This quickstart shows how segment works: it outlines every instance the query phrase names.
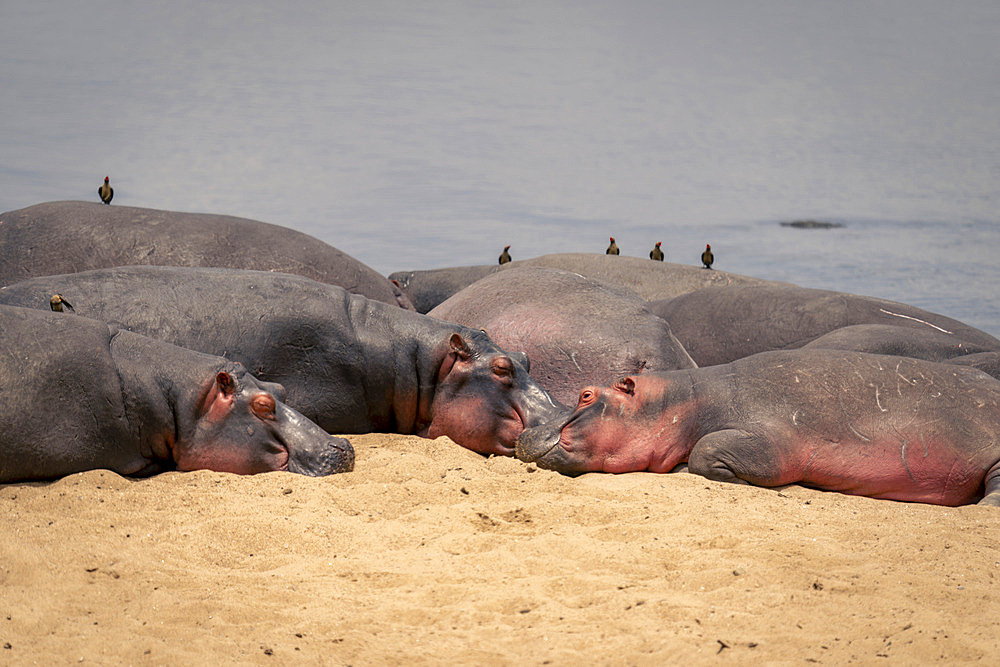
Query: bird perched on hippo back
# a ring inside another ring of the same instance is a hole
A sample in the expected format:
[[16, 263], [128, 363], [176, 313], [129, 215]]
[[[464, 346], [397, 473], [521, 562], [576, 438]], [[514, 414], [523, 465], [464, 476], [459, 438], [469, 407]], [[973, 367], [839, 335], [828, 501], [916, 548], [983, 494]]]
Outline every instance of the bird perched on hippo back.
[[482, 279], [457, 293], [429, 312], [430, 316], [484, 330], [504, 349], [526, 353], [530, 359], [532, 376], [559, 401], [572, 405], [580, 387], [586, 384], [608, 383], [624, 374], [695, 367], [688, 354], [672, 334], [668, 323], [647, 310], [643, 299], [631, 291], [611, 286], [568, 271], [538, 267], [512, 266]]
[[[705, 271], [692, 265], [663, 262], [651, 262], [639, 257], [601, 255], [597, 253], [557, 253], [512, 262], [502, 270], [520, 266], [535, 266], [567, 270], [612, 285], [632, 290], [647, 300], [659, 300], [711, 286], [755, 284], [776, 284], [772, 281], [715, 270]], [[389, 277], [397, 282], [410, 298], [418, 312], [426, 313], [460, 290], [485, 277], [501, 270], [497, 265], [477, 265], [426, 270], [393, 272]]]
[[51, 310], [55, 312], [73, 312], [73, 306], [59, 294], [55, 294], [51, 296], [49, 301]]
[[499, 258], [499, 264], [502, 265], [508, 263], [512, 261], [511, 255], [508, 252], [511, 246], [507, 244], [504, 248]]
[[661, 242], [658, 241], [650, 252], [649, 255], [651, 259], [662, 262], [664, 259], [664, 255], [661, 249]]
[[65, 201], [45, 203], [0, 214], [0, 286], [34, 277], [129, 265], [204, 266], [286, 272], [341, 286], [349, 291], [412, 310], [413, 306], [400, 289], [370, 267], [323, 241], [286, 227], [232, 216], [166, 211], [125, 206], [110, 207], [95, 203]]
[[103, 183], [98, 190], [99, 197], [104, 204], [109, 205], [111, 202], [114, 195], [114, 191], [109, 182], [109, 177], [106, 176]]
[[703, 252], [701, 256], [701, 260], [705, 269], [711, 269], [712, 265], [714, 261], [714, 254], [712, 253], [710, 244], [706, 244], [706, 248]]
[[610, 243], [606, 251], [606, 255], [619, 255], [620, 253], [619, 248], [616, 243], [614, 237], [610, 237]]

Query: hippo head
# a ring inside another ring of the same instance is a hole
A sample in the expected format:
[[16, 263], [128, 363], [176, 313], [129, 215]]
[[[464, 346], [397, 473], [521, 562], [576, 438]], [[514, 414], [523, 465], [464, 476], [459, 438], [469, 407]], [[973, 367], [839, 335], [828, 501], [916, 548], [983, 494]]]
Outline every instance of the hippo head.
[[[518, 437], [515, 456], [526, 462], [535, 462], [541, 467], [572, 475], [588, 472], [623, 472], [649, 470], [665, 473], [687, 458], [689, 431], [694, 405], [689, 393], [682, 390], [690, 387], [690, 382], [677, 382], [667, 379], [677, 373], [658, 373], [625, 377], [609, 387], [586, 387], [581, 391], [577, 407], [549, 423], [526, 430]], [[673, 384], [679, 385], [682, 397], [670, 396], [678, 392]]]
[[528, 375], [526, 355], [508, 354], [495, 345], [484, 332], [469, 330], [465, 336], [454, 332], [447, 341], [443, 360], [439, 369], [437, 385], [431, 406], [429, 423], [421, 435], [432, 438], [445, 435], [464, 447], [483, 454], [513, 455], [516, 438], [524, 429], [548, 421], [566, 409], [556, 402]]
[[285, 391], [281, 385], [259, 381], [240, 366], [232, 373], [220, 369], [209, 382], [196, 406], [194, 433], [181, 439], [173, 449], [177, 468], [181, 470], [207, 469], [244, 474], [281, 470], [314, 476], [353, 470], [354, 452], [349, 442], [341, 438], [332, 437], [315, 424], [283, 403]]

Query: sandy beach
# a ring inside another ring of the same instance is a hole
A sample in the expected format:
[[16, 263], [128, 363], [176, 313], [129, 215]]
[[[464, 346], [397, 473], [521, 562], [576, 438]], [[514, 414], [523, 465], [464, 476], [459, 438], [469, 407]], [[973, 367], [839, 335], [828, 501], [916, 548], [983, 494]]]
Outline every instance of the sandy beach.
[[0, 547], [0, 664], [504, 664], [827, 663], [900, 664], [993, 661], [1000, 627], [1000, 531], [995, 507], [950, 508], [859, 498], [793, 486], [771, 489], [721, 484], [686, 473], [564, 476], [513, 459], [483, 458], [444, 439], [376, 434], [349, 437], [357, 451], [356, 471], [324, 478], [272, 473], [246, 477], [212, 472], [170, 473], [139, 481], [96, 470], [49, 483], [0, 485], [4, 541]]

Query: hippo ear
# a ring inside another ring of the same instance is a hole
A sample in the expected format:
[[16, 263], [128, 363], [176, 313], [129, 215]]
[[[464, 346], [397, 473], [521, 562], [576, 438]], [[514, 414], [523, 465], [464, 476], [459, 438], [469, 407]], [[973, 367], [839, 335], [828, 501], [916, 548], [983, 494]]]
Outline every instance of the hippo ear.
[[525, 371], [530, 373], [530, 361], [526, 353], [519, 351], [512, 351], [508, 354], [514, 361], [522, 367]]
[[462, 361], [470, 359], [472, 353], [467, 344], [461, 335], [457, 333], [453, 333], [449, 341], [450, 346], [452, 350]]
[[201, 415], [212, 421], [218, 421], [225, 417], [233, 407], [236, 390], [236, 381], [229, 373], [220, 370], [202, 404]]
[[631, 377], [624, 377], [614, 383], [613, 388], [617, 390], [630, 395], [634, 393], [634, 389], [635, 383]]
[[232, 397], [236, 391], [236, 383], [233, 377], [226, 371], [220, 371], [216, 377], [216, 384], [220, 392], [226, 397]]

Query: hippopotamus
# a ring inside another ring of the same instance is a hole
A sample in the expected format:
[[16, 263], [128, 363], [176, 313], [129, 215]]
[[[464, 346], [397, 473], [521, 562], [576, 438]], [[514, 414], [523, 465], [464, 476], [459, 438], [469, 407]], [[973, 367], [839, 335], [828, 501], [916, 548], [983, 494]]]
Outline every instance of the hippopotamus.
[[667, 322], [648, 311], [642, 298], [628, 290], [614, 287], [567, 271], [531, 266], [521, 266], [491, 275], [467, 287], [429, 312], [430, 316], [485, 330], [504, 349], [525, 352], [532, 361], [532, 376], [559, 402], [572, 402], [583, 384], [607, 384], [624, 374], [695, 367], [694, 362], [673, 335]]
[[295, 274], [336, 285], [369, 298], [414, 309], [402, 290], [368, 266], [318, 239], [288, 228], [254, 220], [222, 215], [176, 212], [124, 206], [111, 207], [91, 202], [62, 201], [50, 202], [0, 214], [0, 286], [34, 277], [127, 265], [195, 266], [277, 271]]
[[401, 271], [390, 274], [389, 278], [401, 287], [419, 312], [426, 313], [460, 290], [489, 275], [518, 267], [533, 266], [566, 270], [614, 286], [630, 289], [646, 300], [661, 300], [710, 286], [761, 284], [787, 284], [719, 271], [703, 271], [693, 266], [664, 262], [653, 263], [637, 257], [583, 253], [558, 253], [497, 265], [454, 267], [420, 271]]
[[507, 354], [482, 331], [446, 322], [347, 292], [339, 287], [288, 274], [224, 269], [132, 266], [37, 278], [0, 289], [0, 302], [48, 310], [50, 296], [57, 293], [73, 305], [75, 313], [193, 349], [239, 361], [262, 380], [281, 383], [287, 390], [287, 403], [331, 433], [397, 432], [434, 438], [445, 434], [458, 444], [484, 454], [512, 454], [514, 442], [523, 427], [542, 422], [562, 409], [530, 376], [524, 355]]
[[[673, 332], [699, 366], [722, 364], [760, 352], [798, 348], [834, 330], [853, 325], [866, 324], [890, 325], [938, 333], [953, 340], [956, 348], [1000, 350], [1000, 340], [982, 331], [951, 318], [904, 304], [878, 298], [790, 285], [745, 285], [697, 290], [671, 299], [650, 302], [649, 309], [669, 322]], [[876, 336], [865, 345], [878, 341]]]
[[894, 356], [818, 349], [761, 353], [726, 364], [689, 370], [628, 376], [607, 387], [586, 387], [581, 391], [577, 408], [549, 424], [524, 431], [517, 441], [517, 457], [563, 473], [650, 471], [669, 472], [687, 461], [689, 471], [711, 479], [770, 487], [795, 483], [854, 495], [946, 505], [975, 503], [1000, 506], [1000, 381], [972, 368]]
[[989, 352], [981, 352], [955, 357], [945, 360], [945, 363], [972, 367], [982, 371], [995, 378], [1000, 380], [1000, 352], [994, 351]]
[[245, 474], [282, 470], [316, 476], [352, 470], [355, 454], [348, 440], [331, 436], [282, 402], [282, 386], [257, 380], [242, 365], [220, 357], [195, 352], [74, 315], [0, 305], [0, 372], [5, 379], [0, 385], [0, 482], [53, 478], [91, 469], [107, 469], [123, 475], [146, 476], [168, 470], [186, 471], [204, 469]]
[[932, 361], [945, 361], [961, 356], [993, 351], [991, 347], [984, 346], [982, 341], [970, 343], [952, 333], [947, 333], [931, 327], [920, 328], [886, 324], [857, 324], [836, 329], [803, 345], [800, 349], [836, 349], [903, 356]]

